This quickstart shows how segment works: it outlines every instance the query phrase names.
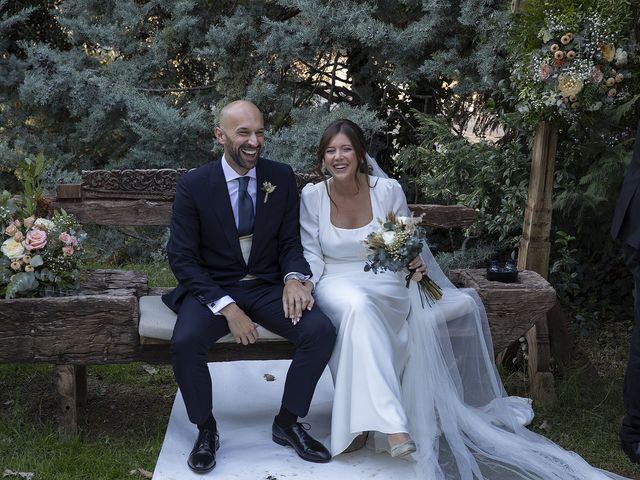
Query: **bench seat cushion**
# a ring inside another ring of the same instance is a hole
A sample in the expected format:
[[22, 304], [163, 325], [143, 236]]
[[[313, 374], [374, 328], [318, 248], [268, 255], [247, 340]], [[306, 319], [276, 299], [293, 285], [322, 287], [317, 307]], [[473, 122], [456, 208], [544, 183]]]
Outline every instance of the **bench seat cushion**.
[[[140, 317], [138, 330], [140, 337], [167, 340], [171, 339], [176, 321], [177, 315], [163, 303], [160, 296], [142, 296], [139, 301]], [[286, 341], [284, 338], [277, 335], [260, 326], [256, 327], [259, 335], [258, 342], [279, 341]], [[234, 338], [230, 333], [220, 339], [217, 343], [236, 343]]]

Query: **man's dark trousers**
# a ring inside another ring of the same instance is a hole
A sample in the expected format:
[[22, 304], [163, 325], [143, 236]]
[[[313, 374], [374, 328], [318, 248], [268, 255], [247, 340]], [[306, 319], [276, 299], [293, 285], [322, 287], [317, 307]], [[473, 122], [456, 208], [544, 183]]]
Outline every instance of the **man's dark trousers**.
[[[286, 379], [282, 404], [290, 411], [300, 417], [306, 416], [317, 383], [330, 357], [336, 335], [334, 326], [317, 307], [304, 312], [301, 320], [294, 326], [290, 319], [285, 319], [282, 303], [283, 286], [271, 284], [258, 279], [237, 282], [233, 285], [225, 287], [227, 291], [250, 318], [270, 331], [290, 340], [297, 348]], [[174, 360], [174, 373], [184, 399], [190, 421], [196, 424], [202, 423], [212, 413], [212, 382], [206, 362], [210, 348], [218, 339], [230, 333], [227, 322], [223, 315], [214, 316], [210, 310], [191, 295], [187, 295], [182, 302], [173, 335], [171, 347]], [[243, 379], [238, 377], [236, 386], [242, 385]]]

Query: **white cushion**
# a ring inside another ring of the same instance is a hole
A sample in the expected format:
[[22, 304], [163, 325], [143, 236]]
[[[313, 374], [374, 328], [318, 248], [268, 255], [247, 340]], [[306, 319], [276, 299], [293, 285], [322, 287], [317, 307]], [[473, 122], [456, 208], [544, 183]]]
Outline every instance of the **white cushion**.
[[[166, 340], [170, 340], [172, 336], [177, 317], [176, 314], [163, 303], [160, 296], [142, 296], [139, 301], [140, 318], [139, 321], [139, 335], [143, 337]], [[283, 341], [285, 339], [269, 331], [261, 326], [257, 326], [259, 337], [258, 341]], [[230, 333], [220, 339], [217, 343], [236, 343], [234, 338]]]

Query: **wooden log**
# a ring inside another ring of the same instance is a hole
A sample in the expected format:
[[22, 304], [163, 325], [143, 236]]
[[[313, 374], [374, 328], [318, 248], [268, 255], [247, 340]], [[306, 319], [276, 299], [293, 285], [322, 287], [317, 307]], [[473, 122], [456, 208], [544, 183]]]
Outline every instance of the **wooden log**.
[[519, 281], [515, 283], [503, 283], [486, 280], [486, 269], [458, 269], [449, 271], [449, 276], [453, 283], [462, 286], [475, 289], [483, 302], [486, 310], [495, 352], [500, 352], [530, 329], [538, 315], [545, 314], [554, 305], [556, 297], [555, 291], [547, 281], [535, 272], [529, 271], [523, 271], [519, 273]]
[[94, 269], [82, 271], [81, 282], [81, 292], [86, 295], [97, 294], [122, 295], [131, 295], [142, 296], [148, 294], [148, 278], [146, 274], [140, 272], [114, 269]]
[[[291, 343], [287, 341], [272, 341], [250, 345], [246, 345], [230, 343], [218, 344], [212, 347], [209, 353], [209, 362], [223, 362], [241, 360], [268, 360], [291, 359], [295, 351], [295, 346]], [[168, 341], [156, 340], [157, 343], [143, 345], [138, 352], [137, 359], [148, 363], [166, 364], [171, 362], [170, 350]]]
[[128, 225], [134, 226], [155, 225], [168, 225], [170, 221], [172, 201], [150, 200], [139, 199], [135, 200], [99, 199], [84, 199], [80, 202], [71, 202], [60, 199], [53, 199], [53, 208], [62, 208], [75, 216], [81, 224], [111, 225], [115, 226]]
[[175, 190], [177, 179], [188, 171], [185, 169], [129, 169], [125, 170], [104, 170], [82, 171], [82, 178], [83, 182], [82, 189], [83, 198], [108, 198], [160, 200], [172, 201], [175, 196]]
[[62, 435], [71, 436], [77, 434], [78, 416], [77, 391], [76, 378], [77, 373], [75, 365], [59, 364], [55, 366], [55, 378], [56, 388], [60, 398], [60, 428]]
[[77, 200], [82, 198], [82, 184], [61, 184], [56, 186], [56, 192], [57, 198], [62, 199], [70, 199]]
[[136, 353], [138, 346], [138, 309], [137, 298], [133, 295], [81, 295], [69, 297], [0, 300], [0, 362], [41, 362], [63, 364], [123, 363], [136, 360]]
[[410, 204], [409, 208], [415, 216], [423, 215], [423, 219], [422, 224], [426, 226], [437, 228], [466, 228], [471, 226], [477, 219], [477, 212], [472, 208], [461, 205], [439, 205], [417, 204]]
[[[62, 208], [76, 216], [80, 224], [90, 224], [120, 226], [125, 225], [137, 226], [150, 225], [166, 225], [170, 223], [172, 203], [167, 201], [131, 200], [97, 199], [84, 199], [80, 202], [70, 202], [59, 199], [53, 199], [53, 208]], [[423, 224], [430, 227], [443, 228], [468, 227], [475, 222], [477, 215], [474, 209], [461, 205], [416, 205], [409, 205], [409, 207], [416, 215], [424, 214]]]

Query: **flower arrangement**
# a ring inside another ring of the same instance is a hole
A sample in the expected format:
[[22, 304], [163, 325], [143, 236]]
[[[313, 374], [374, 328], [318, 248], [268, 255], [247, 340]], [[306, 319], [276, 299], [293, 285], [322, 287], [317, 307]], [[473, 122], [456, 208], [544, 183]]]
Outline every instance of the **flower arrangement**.
[[[587, 7], [573, 5], [569, 2], [563, 3], [547, 3], [531, 2], [524, 14], [525, 20], [516, 23], [515, 28], [520, 30], [521, 41], [511, 46], [515, 62], [511, 79], [516, 91], [519, 111], [523, 113], [538, 113], [547, 118], [556, 116], [571, 123], [575, 122], [581, 113], [599, 111], [614, 107], [631, 99], [631, 63], [634, 58], [635, 46], [624, 38], [624, 13], [609, 10], [611, 5], [596, 1]], [[619, 8], [628, 8], [622, 2]]]
[[442, 290], [429, 276], [408, 268], [407, 265], [417, 256], [421, 253], [425, 242], [425, 230], [419, 226], [422, 217], [412, 217], [397, 216], [391, 211], [387, 216], [385, 221], [380, 221], [380, 229], [369, 234], [363, 243], [371, 252], [367, 257], [367, 261], [364, 267], [364, 271], [382, 272], [387, 270], [395, 272], [407, 269], [406, 284], [407, 289], [411, 280], [416, 281], [418, 285], [423, 305], [425, 299], [430, 305], [442, 297]]
[[77, 291], [79, 283], [79, 265], [83, 250], [82, 245], [86, 237], [85, 233], [72, 215], [62, 210], [53, 211], [49, 202], [43, 198], [43, 190], [40, 180], [45, 164], [44, 156], [40, 155], [34, 159], [25, 159], [16, 173], [23, 188], [23, 194], [15, 198], [5, 190], [0, 196], [0, 225], [2, 237], [0, 248], [0, 294], [5, 298], [66, 295]]

